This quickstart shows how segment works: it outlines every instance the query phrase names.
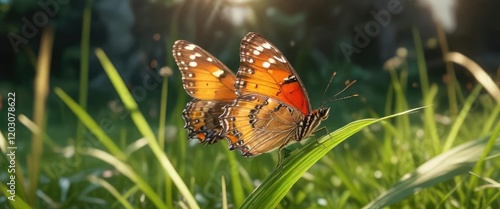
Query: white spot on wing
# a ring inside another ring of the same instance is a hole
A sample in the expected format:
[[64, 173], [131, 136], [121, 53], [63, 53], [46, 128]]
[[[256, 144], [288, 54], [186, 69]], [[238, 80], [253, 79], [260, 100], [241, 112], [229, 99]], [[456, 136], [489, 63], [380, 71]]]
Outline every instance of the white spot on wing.
[[248, 63], [253, 63], [254, 61], [254, 60], [250, 58], [249, 60], [248, 58]]
[[197, 62], [190, 62], [189, 65], [191, 67], [196, 67], [197, 66]]
[[212, 62], [214, 60], [212, 58], [208, 57], [207, 60], [208, 62]]
[[181, 56], [181, 52], [177, 52], [177, 56]]
[[254, 50], [253, 53], [255, 55], [260, 55], [260, 51], [256, 50]]
[[270, 49], [271, 47], [271, 45], [270, 44], [266, 42], [267, 43], [262, 44], [262, 48], [263, 47], [267, 49]]
[[194, 44], [190, 44], [184, 47], [186, 48], [184, 49], [189, 50], [194, 50], [196, 46]]
[[277, 62], [272, 58], [268, 58], [270, 59], [268, 61], [273, 64]]
[[224, 72], [224, 71], [219, 69], [219, 70], [213, 72], [212, 75], [213, 75], [218, 78], [225, 73]]
[[192, 60], [193, 60], [197, 57], [195, 55], [191, 55], [188, 57]]
[[201, 57], [201, 54], [197, 53], [193, 54], [197, 57]]
[[275, 59], [282, 63], [286, 63], [286, 59], [282, 56], [280, 57], [274, 56], [274, 60]]
[[256, 50], [262, 51], [265, 49], [261, 46], [259, 46], [255, 48], [258, 49]]
[[270, 63], [268, 62], [263, 62], [262, 67], [267, 68], [271, 67], [270, 66]]

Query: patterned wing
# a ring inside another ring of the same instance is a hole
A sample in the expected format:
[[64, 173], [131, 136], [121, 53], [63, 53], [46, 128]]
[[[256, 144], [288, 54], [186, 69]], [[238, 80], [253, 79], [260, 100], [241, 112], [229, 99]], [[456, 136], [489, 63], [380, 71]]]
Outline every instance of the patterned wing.
[[247, 94], [240, 97], [225, 107], [224, 114], [221, 115], [221, 123], [224, 128], [225, 136], [230, 143], [229, 150], [239, 149], [244, 156], [256, 156], [284, 146], [292, 141], [300, 141], [300, 131], [298, 124], [304, 120], [304, 116], [299, 110], [279, 101], [275, 98], [258, 94]]
[[193, 99], [192, 101], [187, 104], [184, 110], [182, 115], [185, 122], [184, 128], [188, 130], [188, 139], [197, 139], [201, 141], [199, 142], [212, 144], [218, 141], [224, 137], [220, 135], [222, 127], [219, 122], [218, 118], [223, 112], [223, 107], [229, 102], [213, 101]]
[[223, 63], [200, 47], [187, 41], [179, 40], [174, 43], [173, 50], [173, 55], [178, 66], [182, 74], [183, 87], [190, 96], [197, 99], [204, 100], [230, 101], [236, 98], [234, 85], [235, 83], [236, 77], [233, 72], [228, 69]]
[[251, 32], [246, 35], [241, 42], [240, 51], [240, 68], [237, 74], [237, 78], [235, 86], [238, 95], [243, 95], [256, 93], [272, 97], [289, 105], [296, 108], [305, 115], [311, 113], [311, 107], [307, 93], [302, 82], [293, 68], [288, 61], [278, 49], [272, 44], [259, 35]]
[[218, 119], [223, 112], [223, 106], [231, 102], [236, 96], [234, 86], [236, 78], [235, 74], [228, 69], [223, 63], [200, 47], [187, 41], [179, 40], [174, 43], [173, 50], [173, 55], [182, 75], [183, 86], [186, 92], [194, 99], [187, 104], [183, 112], [183, 117], [185, 121], [185, 127], [188, 131], [188, 135], [189, 139], [197, 139], [204, 143], [215, 143], [223, 137], [220, 134], [222, 128]]

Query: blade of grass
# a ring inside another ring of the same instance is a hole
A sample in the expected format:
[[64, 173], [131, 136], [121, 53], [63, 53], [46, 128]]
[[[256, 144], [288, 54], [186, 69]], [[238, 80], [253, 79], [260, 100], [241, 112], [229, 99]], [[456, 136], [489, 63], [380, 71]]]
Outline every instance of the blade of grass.
[[464, 121], [470, 110], [479, 93], [483, 86], [477, 85], [466, 100], [464, 104], [462, 109], [454, 122], [443, 147], [443, 152], [449, 150], [452, 146], [454, 142], [457, 137], [459, 131], [462, 126]]
[[423, 108], [417, 108], [378, 119], [367, 119], [355, 121], [323, 137], [318, 140], [319, 144], [315, 142], [308, 144], [301, 149], [294, 153], [284, 160], [282, 164], [273, 171], [245, 200], [241, 208], [275, 208], [295, 183], [311, 166], [335, 147], [349, 137], [366, 127], [370, 125], [384, 120], [413, 112]]
[[96, 121], [92, 119], [90, 115], [80, 106], [68, 95], [60, 88], [56, 87], [55, 92], [59, 97], [73, 112], [77, 117], [87, 128], [90, 132], [94, 134], [99, 141], [104, 145], [111, 154], [121, 160], [126, 159], [126, 156], [114, 142], [97, 123]]
[[[23, 199], [15, 197], [15, 201], [7, 200], [12, 209], [31, 209], [31, 208]], [[1, 181], [0, 183], [0, 188], [3, 193], [7, 199], [11, 194], [7, 191], [9, 190]]]
[[424, 134], [425, 132], [427, 138], [430, 138], [433, 144], [434, 154], [433, 156], [438, 154], [440, 153], [442, 148], [441, 143], [439, 137], [438, 129], [436, 124], [434, 107], [432, 106], [431, 106], [435, 100], [438, 90], [438, 88], [436, 84], [432, 84], [434, 85], [431, 85], [430, 90], [426, 98], [425, 96], [423, 101], [424, 105], [428, 105], [432, 107], [428, 108], [425, 108], [423, 117], [424, 127]]
[[[160, 112], [158, 130], [158, 142], [161, 150], [165, 150], [165, 131], [166, 117], [168, 93], [168, 77], [172, 70], [168, 68], [170, 67], [165, 67], [160, 70], [160, 74], [163, 80], [161, 89]], [[167, 178], [165, 180], [165, 194], [166, 206], [173, 207], [172, 193], [171, 193], [171, 182], [168, 176]], [[161, 180], [167, 176], [164, 172], [156, 172], [157, 182], [162, 182]], [[161, 184], [158, 184], [157, 192], [161, 190]], [[170, 71], [170, 72], [166, 72], [162, 73], [162, 69], [164, 71]]]
[[[457, 83], [455, 74], [455, 70], [451, 62], [445, 60], [446, 74], [447, 79], [446, 82], [448, 97], [450, 110], [450, 114], [453, 118], [454, 117], [458, 114], [457, 99], [457, 95], [455, 85], [455, 83]], [[437, 33], [442, 54], [444, 59], [445, 59], [445, 55], [449, 53], [449, 49], [446, 37], [446, 34], [443, 27], [441, 22], [438, 19], [434, 22], [436, 23]]]
[[165, 137], [165, 128], [166, 116], [167, 100], [168, 84], [168, 80], [165, 76], [163, 79], [161, 97], [160, 112], [158, 132], [158, 139], [159, 145], [162, 150], [164, 149]]
[[[453, 179], [457, 175], [469, 172], [470, 170], [479, 159], [484, 150], [485, 145], [489, 137], [468, 142], [449, 150], [419, 166], [413, 173], [404, 176], [399, 182], [395, 184], [388, 190], [364, 207], [365, 208], [383, 208], [403, 200], [407, 197], [415, 193], [417, 190], [435, 185], [439, 183]], [[495, 153], [500, 153], [500, 138], [496, 138]]]
[[413, 27], [412, 29], [414, 40], [414, 44], [416, 53], [418, 68], [419, 76], [420, 80], [420, 84], [422, 91], [422, 95], [425, 99], [426, 98], [429, 91], [429, 83], [426, 64], [425, 56], [423, 48], [423, 45], [420, 36], [419, 31], [417, 27]]
[[227, 197], [226, 186], [224, 175], [221, 175], [221, 179], [222, 195], [222, 209], [228, 209]]
[[[132, 198], [131, 197], [135, 194], [136, 194], [137, 190], [138, 192], [140, 188], [136, 185], [135, 185], [131, 187], [126, 191], [124, 193], [122, 196], [126, 199]], [[116, 206], [118, 203], [119, 202], [115, 202], [110, 208], [116, 208]]]
[[226, 149], [227, 156], [230, 164], [230, 172], [232, 183], [232, 188], [233, 192], [232, 194], [235, 207], [239, 207], [243, 202], [245, 198], [244, 199], [244, 194], [242, 186], [240, 177], [240, 173], [238, 170], [240, 167], [237, 160], [235, 154], [236, 156], [235, 152], [231, 152], [230, 150]]
[[498, 105], [494, 107], [490, 114], [490, 115], [484, 124], [481, 133], [485, 135], [491, 131], [494, 124], [499, 124], [499, 122], [497, 119], [500, 114], [500, 105]]
[[[86, 0], [84, 9], [83, 14], [82, 30], [80, 48], [80, 66], [79, 99], [79, 103], [81, 107], [85, 110], [87, 109], [88, 89], [89, 60], [90, 31], [91, 21], [91, 0]], [[84, 127], [81, 121], [77, 121], [76, 135], [75, 138], [76, 144], [79, 144], [83, 139], [84, 134], [83, 133], [83, 129]]]
[[[11, 159], [8, 159], [7, 152], [7, 142], [3, 135], [1, 131], [0, 132], [0, 147], [2, 147], [2, 151], [3, 155], [0, 156], [0, 161], [2, 166], [2, 170], [6, 170], [4, 172], [9, 174], [5, 174], [6, 178], [10, 181], [11, 175], [14, 175], [15, 179], [15, 200], [20, 200], [24, 202], [26, 198], [25, 194], [24, 193], [24, 189], [26, 188], [25, 183], [25, 179], [24, 181], [22, 166], [16, 158], [14, 164], [16, 165], [14, 173], [9, 172], [8, 170], [8, 166], [3, 167], [3, 162], [5, 162], [9, 164]], [[8, 193], [7, 188], [1, 190], [5, 192], [4, 193], [7, 200], [11, 193]], [[14, 202], [16, 201], [6, 200], [12, 203], [16, 203]], [[4, 185], [2, 184], [2, 186], [6, 186]]]
[[137, 185], [152, 202], [157, 208], [167, 208], [165, 204], [143, 178], [139, 175], [128, 165], [112, 155], [101, 150], [90, 148], [84, 152], [85, 154], [99, 159], [111, 165], [119, 171]]
[[47, 146], [51, 148], [54, 151], [58, 152], [62, 152], [63, 148], [61, 147], [57, 144], [54, 141], [51, 137], [47, 135], [47, 133], [39, 129], [39, 127], [32, 121], [26, 116], [23, 114], [19, 114], [18, 119], [18, 121], [22, 124], [33, 133], [39, 132], [43, 132], [43, 140]]
[[[384, 131], [384, 147], [386, 155], [382, 155], [384, 156], [384, 161], [389, 163], [391, 156], [394, 156], [393, 141], [393, 135], [390, 130], [389, 132], [387, 129], [389, 128], [386, 126], [383, 127], [386, 129], [386, 131]], [[394, 100], [394, 85], [390, 85], [388, 90], [386, 102], [385, 107], [385, 115], [388, 115], [392, 113], [392, 111]], [[378, 117], [378, 115], [376, 116], [371, 116], [374, 117]]]
[[[46, 27], [43, 31], [38, 58], [34, 89], [35, 94], [34, 99], [33, 121], [41, 130], [45, 130], [46, 103], [48, 95], [50, 66], [52, 55], [52, 51], [54, 32], [51, 27]], [[36, 191], [38, 188], [40, 169], [40, 159], [42, 158], [43, 146], [43, 132], [37, 132], [32, 135], [31, 150], [29, 155], [28, 166], [30, 171], [29, 174], [29, 188], [26, 195], [27, 201], [33, 208], [36, 204]]]
[[133, 209], [132, 205], [128, 202], [127, 201], [126, 197], [121, 195], [120, 192], [117, 191], [115, 187], [114, 187], [109, 183], [103, 179], [96, 177], [98, 176], [92, 175], [88, 177], [88, 180], [93, 183], [99, 184], [102, 187], [106, 189], [109, 193], [113, 195], [124, 208], [129, 209]]
[[467, 195], [468, 198], [465, 200], [470, 200], [470, 198], [474, 189], [477, 185], [477, 176], [481, 176], [482, 175], [485, 168], [484, 169], [484, 164], [486, 159], [494, 148], [496, 140], [500, 134], [500, 126], [497, 125], [494, 130], [492, 134], [489, 138], [488, 142], [486, 145], [484, 150], [481, 155], [479, 160], [474, 168], [473, 173], [475, 173], [476, 177], [474, 177], [470, 178], [468, 186]]
[[136, 103], [117, 71], [102, 49], [96, 49], [96, 54], [104, 69], [111, 81], [126, 108], [130, 111], [130, 115], [136, 126], [143, 136], [148, 140], [148, 144], [154, 154], [166, 172], [170, 177], [186, 201], [190, 208], [199, 208], [199, 207], [193, 196], [175, 169], [172, 164], [163, 151], [159, 146], [155, 136], [141, 112], [140, 112]]
[[335, 174], [340, 180], [347, 189], [349, 193], [349, 197], [358, 200], [358, 202], [364, 203], [368, 202], [368, 200], [366, 196], [353, 182], [350, 177], [348, 173], [347, 175], [346, 169], [344, 169], [342, 165], [335, 162], [330, 158], [323, 158], [325, 163], [326, 164], [332, 169]]
[[[390, 72], [392, 84], [394, 89], [395, 101], [395, 112], [400, 112], [405, 110], [408, 109], [408, 106], [406, 97], [404, 92], [403, 87], [394, 69], [388, 72]], [[397, 128], [400, 130], [396, 133], [400, 136], [395, 137], [398, 139], [405, 139], [409, 138], [410, 132], [409, 121], [409, 117], [405, 115], [402, 116], [395, 119]]]
[[454, 62], [461, 65], [465, 67], [487, 91], [497, 102], [499, 105], [500, 103], [500, 89], [495, 83], [489, 75], [475, 62], [458, 52], [452, 52], [448, 54], [445, 56], [446, 60]]

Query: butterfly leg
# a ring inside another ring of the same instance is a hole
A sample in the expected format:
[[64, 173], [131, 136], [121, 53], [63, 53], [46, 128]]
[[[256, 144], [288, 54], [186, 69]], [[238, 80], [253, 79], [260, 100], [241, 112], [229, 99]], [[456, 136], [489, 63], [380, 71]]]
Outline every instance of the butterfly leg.
[[[314, 136], [314, 133], [321, 132], [319, 131], [325, 130], [327, 134], [331, 137], [333, 137], [329, 134], [331, 133], [329, 132], [327, 127], [325, 126], [322, 127], [318, 129], [313, 132], [312, 136]], [[317, 144], [317, 145], [321, 145], [320, 141], [319, 143], [319, 138], [316, 138], [315, 136], [315, 140]]]
[[278, 163], [276, 168], [275, 169], [281, 166], [282, 160], [282, 159], [284, 160], [288, 155], [289, 157], [289, 152], [287, 156], [287, 153], [283, 153], [286, 155], [282, 155], [282, 151], [286, 146], [289, 143], [290, 139], [288, 139], [285, 141], [279, 146], [278, 151]]

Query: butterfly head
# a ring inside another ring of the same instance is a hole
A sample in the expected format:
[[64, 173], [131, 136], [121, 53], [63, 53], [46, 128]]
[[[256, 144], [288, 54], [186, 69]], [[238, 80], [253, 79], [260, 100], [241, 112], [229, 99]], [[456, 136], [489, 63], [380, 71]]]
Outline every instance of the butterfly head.
[[324, 108], [322, 107], [313, 112], [313, 114], [315, 114], [317, 118], [321, 120], [322, 121], [326, 120], [328, 118], [330, 110], [330, 107]]

